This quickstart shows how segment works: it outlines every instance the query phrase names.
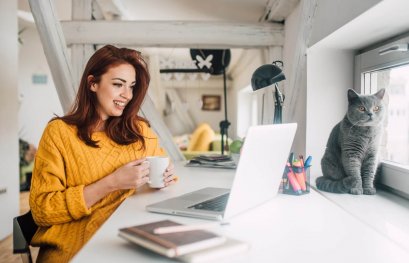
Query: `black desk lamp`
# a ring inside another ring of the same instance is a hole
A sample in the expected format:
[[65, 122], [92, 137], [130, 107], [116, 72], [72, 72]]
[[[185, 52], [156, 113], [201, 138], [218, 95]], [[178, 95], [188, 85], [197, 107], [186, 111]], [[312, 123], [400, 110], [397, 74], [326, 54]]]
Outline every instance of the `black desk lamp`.
[[282, 123], [282, 108], [284, 100], [284, 96], [279, 89], [277, 83], [285, 79], [285, 75], [283, 74], [282, 70], [277, 64], [283, 65], [283, 61], [275, 61], [271, 64], [263, 65], [256, 69], [252, 76], [251, 83], [253, 91], [267, 87], [268, 87], [274, 84], [275, 86], [275, 96], [274, 94], [275, 102], [275, 106], [273, 123]]

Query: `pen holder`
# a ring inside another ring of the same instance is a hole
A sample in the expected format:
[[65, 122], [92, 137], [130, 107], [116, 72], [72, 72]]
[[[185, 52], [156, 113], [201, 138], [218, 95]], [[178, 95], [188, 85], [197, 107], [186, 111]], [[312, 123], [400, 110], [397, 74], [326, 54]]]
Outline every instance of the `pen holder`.
[[306, 168], [302, 167], [286, 166], [282, 178], [279, 190], [279, 193], [294, 195], [301, 195], [306, 194], [310, 192], [310, 171], [309, 167]]

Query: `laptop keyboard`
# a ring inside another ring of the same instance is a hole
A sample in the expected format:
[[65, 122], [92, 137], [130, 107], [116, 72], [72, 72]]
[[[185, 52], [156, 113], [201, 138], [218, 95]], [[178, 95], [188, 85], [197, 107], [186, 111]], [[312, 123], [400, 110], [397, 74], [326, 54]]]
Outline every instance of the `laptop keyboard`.
[[220, 212], [225, 210], [225, 209], [229, 195], [229, 193], [227, 193], [225, 194], [212, 199], [208, 200], [205, 201], [189, 207], [187, 207], [193, 209], [206, 210]]

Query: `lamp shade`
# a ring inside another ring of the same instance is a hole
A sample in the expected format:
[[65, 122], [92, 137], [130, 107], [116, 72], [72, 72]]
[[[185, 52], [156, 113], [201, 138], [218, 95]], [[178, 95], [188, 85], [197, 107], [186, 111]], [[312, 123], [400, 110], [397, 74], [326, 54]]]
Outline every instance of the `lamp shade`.
[[256, 69], [252, 76], [251, 83], [253, 91], [267, 87], [273, 84], [283, 80], [285, 79], [285, 76], [281, 69], [276, 65], [272, 64], [265, 64], [267, 65], [263, 65]]

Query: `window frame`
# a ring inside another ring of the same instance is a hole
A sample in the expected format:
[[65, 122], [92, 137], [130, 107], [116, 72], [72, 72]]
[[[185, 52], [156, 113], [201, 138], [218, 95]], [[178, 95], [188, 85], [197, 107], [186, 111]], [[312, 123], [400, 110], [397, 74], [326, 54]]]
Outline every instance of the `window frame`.
[[[368, 47], [358, 52], [359, 53], [355, 56], [354, 67], [354, 86], [357, 91], [361, 93], [363, 91], [364, 83], [364, 73], [385, 69], [406, 64], [409, 64], [409, 50], [405, 52], [399, 51], [390, 52], [382, 55], [379, 54], [379, 52], [397, 44], [404, 44], [409, 45], [409, 33], [404, 34], [396, 37]], [[381, 160], [381, 175], [379, 178], [378, 184], [382, 185], [396, 193], [409, 199], [409, 166], [403, 165], [389, 161]]]

